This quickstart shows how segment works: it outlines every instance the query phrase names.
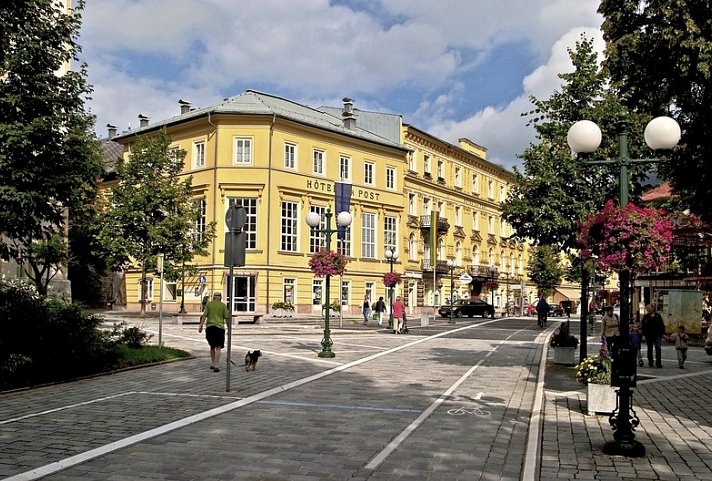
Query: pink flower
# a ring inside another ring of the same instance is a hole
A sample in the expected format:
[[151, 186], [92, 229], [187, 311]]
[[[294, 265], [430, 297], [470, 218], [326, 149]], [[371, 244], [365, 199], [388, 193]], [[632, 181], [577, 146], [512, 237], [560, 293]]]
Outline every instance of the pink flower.
[[385, 274], [384, 273], [383, 279], [384, 285], [387, 287], [393, 287], [397, 284], [400, 284], [402, 281], [401, 276], [399, 273], [393, 272], [389, 272]]
[[313, 273], [318, 277], [339, 275], [345, 272], [348, 259], [338, 252], [322, 250], [317, 251], [319, 252], [315, 252], [309, 260], [309, 265]]

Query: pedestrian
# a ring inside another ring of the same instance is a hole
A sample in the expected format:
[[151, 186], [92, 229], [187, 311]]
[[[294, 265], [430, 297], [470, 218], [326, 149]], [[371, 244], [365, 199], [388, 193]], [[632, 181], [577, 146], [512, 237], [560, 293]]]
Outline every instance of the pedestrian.
[[363, 324], [363, 325], [367, 325], [370, 313], [370, 302], [368, 294], [366, 294], [364, 298], [362, 309], [363, 319], [364, 319]]
[[665, 333], [665, 327], [663, 319], [651, 304], [646, 305], [646, 313], [643, 317], [642, 322], [642, 333], [647, 346], [648, 367], [653, 367], [653, 347], [655, 350], [655, 364], [657, 368], [662, 368], [661, 357], [661, 348], [662, 338]]
[[677, 333], [673, 333], [668, 337], [668, 341], [674, 343], [676, 350], [679, 368], [684, 370], [684, 364], [687, 358], [687, 353], [689, 337], [685, 332], [684, 326], [680, 325], [677, 329]]
[[609, 305], [605, 308], [605, 312], [602, 318], [602, 335], [606, 337], [606, 340], [610, 350], [615, 350], [619, 335], [620, 335], [620, 322], [618, 316], [613, 311], [613, 307]]
[[543, 296], [541, 296], [536, 305], [536, 309], [537, 313], [539, 327], [546, 327], [547, 323], [547, 318], [549, 309], [549, 305]]
[[221, 300], [221, 293], [215, 292], [213, 295], [213, 300], [207, 303], [203, 312], [200, 318], [199, 332], [202, 332], [204, 323], [206, 324], [205, 335], [207, 341], [210, 347], [210, 352], [211, 362], [210, 369], [215, 372], [220, 372], [219, 364], [221, 353], [221, 349], [224, 348], [225, 336], [225, 320], [229, 318], [230, 314], [226, 305]]
[[641, 323], [639, 319], [637, 319], [632, 323], [630, 325], [630, 338], [631, 346], [635, 349], [638, 361], [639, 366], [642, 367], [644, 366], [641, 349], [642, 341], [642, 336]]
[[384, 301], [382, 295], [374, 305], [373, 310], [377, 313], [378, 325], [381, 326], [383, 322], [383, 313], [384, 313], [386, 309], [386, 305]]
[[394, 322], [393, 329], [393, 333], [397, 334], [401, 333], [402, 326], [405, 313], [405, 306], [402, 301], [400, 296], [397, 296], [396, 300], [393, 304], [393, 316]]

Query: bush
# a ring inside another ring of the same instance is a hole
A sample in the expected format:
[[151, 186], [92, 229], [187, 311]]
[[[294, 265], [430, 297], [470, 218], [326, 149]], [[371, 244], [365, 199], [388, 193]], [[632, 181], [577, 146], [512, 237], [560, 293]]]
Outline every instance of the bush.
[[137, 349], [148, 344], [153, 335], [145, 332], [136, 326], [128, 327], [128, 325], [125, 321], [119, 324], [115, 324], [110, 334], [110, 337], [115, 344], [127, 346], [128, 348]]
[[578, 339], [570, 334], [569, 330], [569, 326], [568, 322], [562, 322], [559, 327], [556, 333], [552, 337], [550, 341], [550, 345], [552, 348], [561, 347], [574, 347], [574, 348], [578, 346]]
[[277, 301], [272, 304], [272, 309], [280, 309], [289, 310], [293, 311], [295, 309], [293, 304], [291, 302], [287, 301]]

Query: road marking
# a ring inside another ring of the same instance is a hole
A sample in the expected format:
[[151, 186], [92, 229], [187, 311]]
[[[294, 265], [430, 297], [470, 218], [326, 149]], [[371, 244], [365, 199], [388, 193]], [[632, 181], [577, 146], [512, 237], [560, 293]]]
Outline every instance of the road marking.
[[116, 398], [136, 393], [134, 391], [127, 392], [86, 401], [43, 411], [22, 416], [1, 421], [0, 420], [0, 425], [11, 423], [30, 418], [70, 409], [76, 407], [83, 406]]
[[[420, 416], [409, 425], [400, 433], [379, 453], [364, 467], [367, 469], [374, 470], [397, 448], [445, 401], [449, 399], [454, 391], [466, 380], [502, 345], [511, 337], [525, 330], [523, 329], [512, 334], [503, 340], [501, 340], [497, 346], [491, 350], [481, 359], [465, 373], [430, 405], [424, 410]], [[473, 326], [465, 326], [467, 327], [446, 332], [445, 334], [458, 331]], [[433, 336], [438, 337], [443, 333]], [[497, 322], [495, 320], [488, 322]]]
[[[147, 431], [139, 433], [58, 461], [32, 469], [4, 479], [4, 481], [32, 481], [89, 461], [99, 457], [170, 432], [217, 416], [254, 403], [303, 385], [405, 349], [441, 337], [494, 322], [499, 320], [492, 320], [483, 323], [465, 326], [449, 331], [445, 331], [404, 344], [330, 369], [262, 392], [206, 411], [177, 420]], [[495, 351], [490, 351], [474, 366], [466, 373], [444, 394], [437, 400], [413, 423], [381, 452], [368, 466], [379, 460], [374, 466], [379, 464], [438, 406], [483, 362]]]
[[471, 409], [467, 409], [463, 407], [458, 408], [454, 408], [447, 411], [448, 415], [456, 416], [469, 415], [473, 415], [485, 417], [490, 416], [492, 412], [484, 410], [479, 407], [476, 407]]

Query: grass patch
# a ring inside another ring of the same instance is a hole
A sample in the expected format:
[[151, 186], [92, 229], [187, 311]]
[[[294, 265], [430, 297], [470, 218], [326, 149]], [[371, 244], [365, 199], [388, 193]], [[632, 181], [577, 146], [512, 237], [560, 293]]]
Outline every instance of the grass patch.
[[182, 350], [169, 347], [147, 346], [142, 346], [138, 348], [130, 348], [124, 344], [118, 347], [119, 358], [117, 362], [118, 368], [130, 367], [182, 358], [186, 358], [191, 356], [191, 354]]

